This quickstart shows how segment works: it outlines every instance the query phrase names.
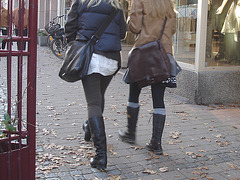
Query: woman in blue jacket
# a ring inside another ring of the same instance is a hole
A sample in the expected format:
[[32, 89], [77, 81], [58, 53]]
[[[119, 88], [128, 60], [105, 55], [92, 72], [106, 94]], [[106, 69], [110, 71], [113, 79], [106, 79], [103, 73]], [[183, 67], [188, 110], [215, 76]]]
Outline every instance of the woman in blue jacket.
[[92, 137], [96, 151], [95, 157], [90, 160], [91, 167], [101, 169], [105, 169], [107, 165], [106, 140], [105, 128], [102, 114], [104, 110], [104, 94], [114, 74], [119, 70], [121, 59], [120, 53], [121, 49], [121, 39], [125, 39], [126, 29], [126, 25], [123, 13], [119, 0], [74, 0], [67, 18], [67, 21], [65, 25], [65, 31], [68, 43], [73, 40], [85, 41], [90, 39], [105, 20], [107, 16], [111, 14], [114, 10], [118, 9], [118, 12], [104, 32], [97, 43], [95, 44], [94, 51], [89, 68], [87, 76], [81, 80], [82, 82], [88, 106], [88, 121], [84, 123], [85, 136], [85, 140], [89, 140], [92, 135]]

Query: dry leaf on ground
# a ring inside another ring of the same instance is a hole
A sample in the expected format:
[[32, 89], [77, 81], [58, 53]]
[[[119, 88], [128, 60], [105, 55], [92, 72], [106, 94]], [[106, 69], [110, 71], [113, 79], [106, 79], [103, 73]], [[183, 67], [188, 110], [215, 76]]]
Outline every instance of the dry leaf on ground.
[[168, 171], [168, 167], [163, 167], [159, 169], [161, 173], [162, 172], [167, 172]]
[[112, 176], [107, 179], [109, 180], [121, 180], [120, 176], [114, 175], [116, 176]]
[[158, 174], [157, 171], [152, 170], [148, 169], [145, 170], [141, 172], [144, 172], [142, 173], [153, 174]]
[[140, 150], [145, 148], [146, 147], [136, 146], [131, 146], [129, 147], [135, 150]]

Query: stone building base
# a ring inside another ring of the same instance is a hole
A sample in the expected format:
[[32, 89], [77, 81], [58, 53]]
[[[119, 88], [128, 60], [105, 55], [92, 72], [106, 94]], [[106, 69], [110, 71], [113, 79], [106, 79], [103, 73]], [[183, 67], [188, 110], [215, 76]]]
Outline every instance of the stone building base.
[[177, 82], [178, 88], [174, 89], [167, 89], [171, 92], [187, 98], [190, 102], [198, 104], [203, 104], [226, 103], [235, 103], [240, 102], [240, 71], [212, 71], [196, 72], [188, 70], [182, 70], [177, 77]]
[[[181, 96], [187, 98], [190, 103], [202, 104], [227, 103], [231, 103], [240, 102], [240, 71], [207, 71], [197, 72], [189, 70], [183, 70], [177, 75], [177, 83], [178, 87], [174, 89], [168, 88], [166, 89], [171, 92]], [[126, 45], [122, 47], [122, 68], [127, 68], [127, 58], [129, 50], [133, 47]]]

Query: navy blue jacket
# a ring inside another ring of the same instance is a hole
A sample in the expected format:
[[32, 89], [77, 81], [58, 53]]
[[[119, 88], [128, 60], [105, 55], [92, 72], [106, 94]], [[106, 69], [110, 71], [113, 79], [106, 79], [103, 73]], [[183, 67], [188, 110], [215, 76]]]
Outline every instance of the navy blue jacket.
[[[89, 40], [92, 36], [97, 30], [107, 17], [109, 15], [115, 10], [110, 4], [103, 1], [98, 5], [96, 6], [87, 7], [87, 3], [82, 4], [81, 0], [75, 0], [73, 3], [69, 13], [67, 19], [65, 26], [65, 32], [68, 42], [76, 39], [79, 40]], [[94, 52], [116, 60], [119, 60], [121, 48], [121, 39], [125, 39], [126, 29], [126, 24], [122, 9], [121, 11], [120, 9], [113, 20], [106, 29], [95, 46]]]

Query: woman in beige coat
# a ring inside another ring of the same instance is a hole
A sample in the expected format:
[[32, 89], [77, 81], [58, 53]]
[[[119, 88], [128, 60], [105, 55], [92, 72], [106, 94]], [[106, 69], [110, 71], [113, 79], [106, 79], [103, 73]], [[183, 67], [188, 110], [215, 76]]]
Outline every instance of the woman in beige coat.
[[[164, 22], [165, 17], [167, 17], [166, 25], [163, 34], [161, 41], [165, 49], [169, 56], [173, 55], [172, 54], [172, 37], [176, 30], [176, 15], [174, 11], [173, 6], [170, 0], [131, 0], [131, 6], [130, 15], [127, 22], [129, 30], [133, 33], [136, 34], [136, 38], [134, 46], [137, 47], [153, 41], [158, 39]], [[163, 152], [161, 145], [161, 139], [165, 122], [166, 117], [164, 101], [164, 94], [166, 86], [168, 86], [168, 83], [164, 82], [151, 85], [152, 96], [153, 104], [153, 126], [151, 142], [147, 145], [147, 149], [156, 153], [157, 154], [162, 154]], [[137, 83], [130, 83], [128, 104], [127, 105], [127, 119], [128, 123], [126, 131], [119, 131], [119, 135], [120, 139], [129, 143], [135, 143], [136, 124], [137, 124], [139, 109], [139, 97], [141, 90]], [[169, 80], [173, 84], [176, 82], [174, 78]]]

